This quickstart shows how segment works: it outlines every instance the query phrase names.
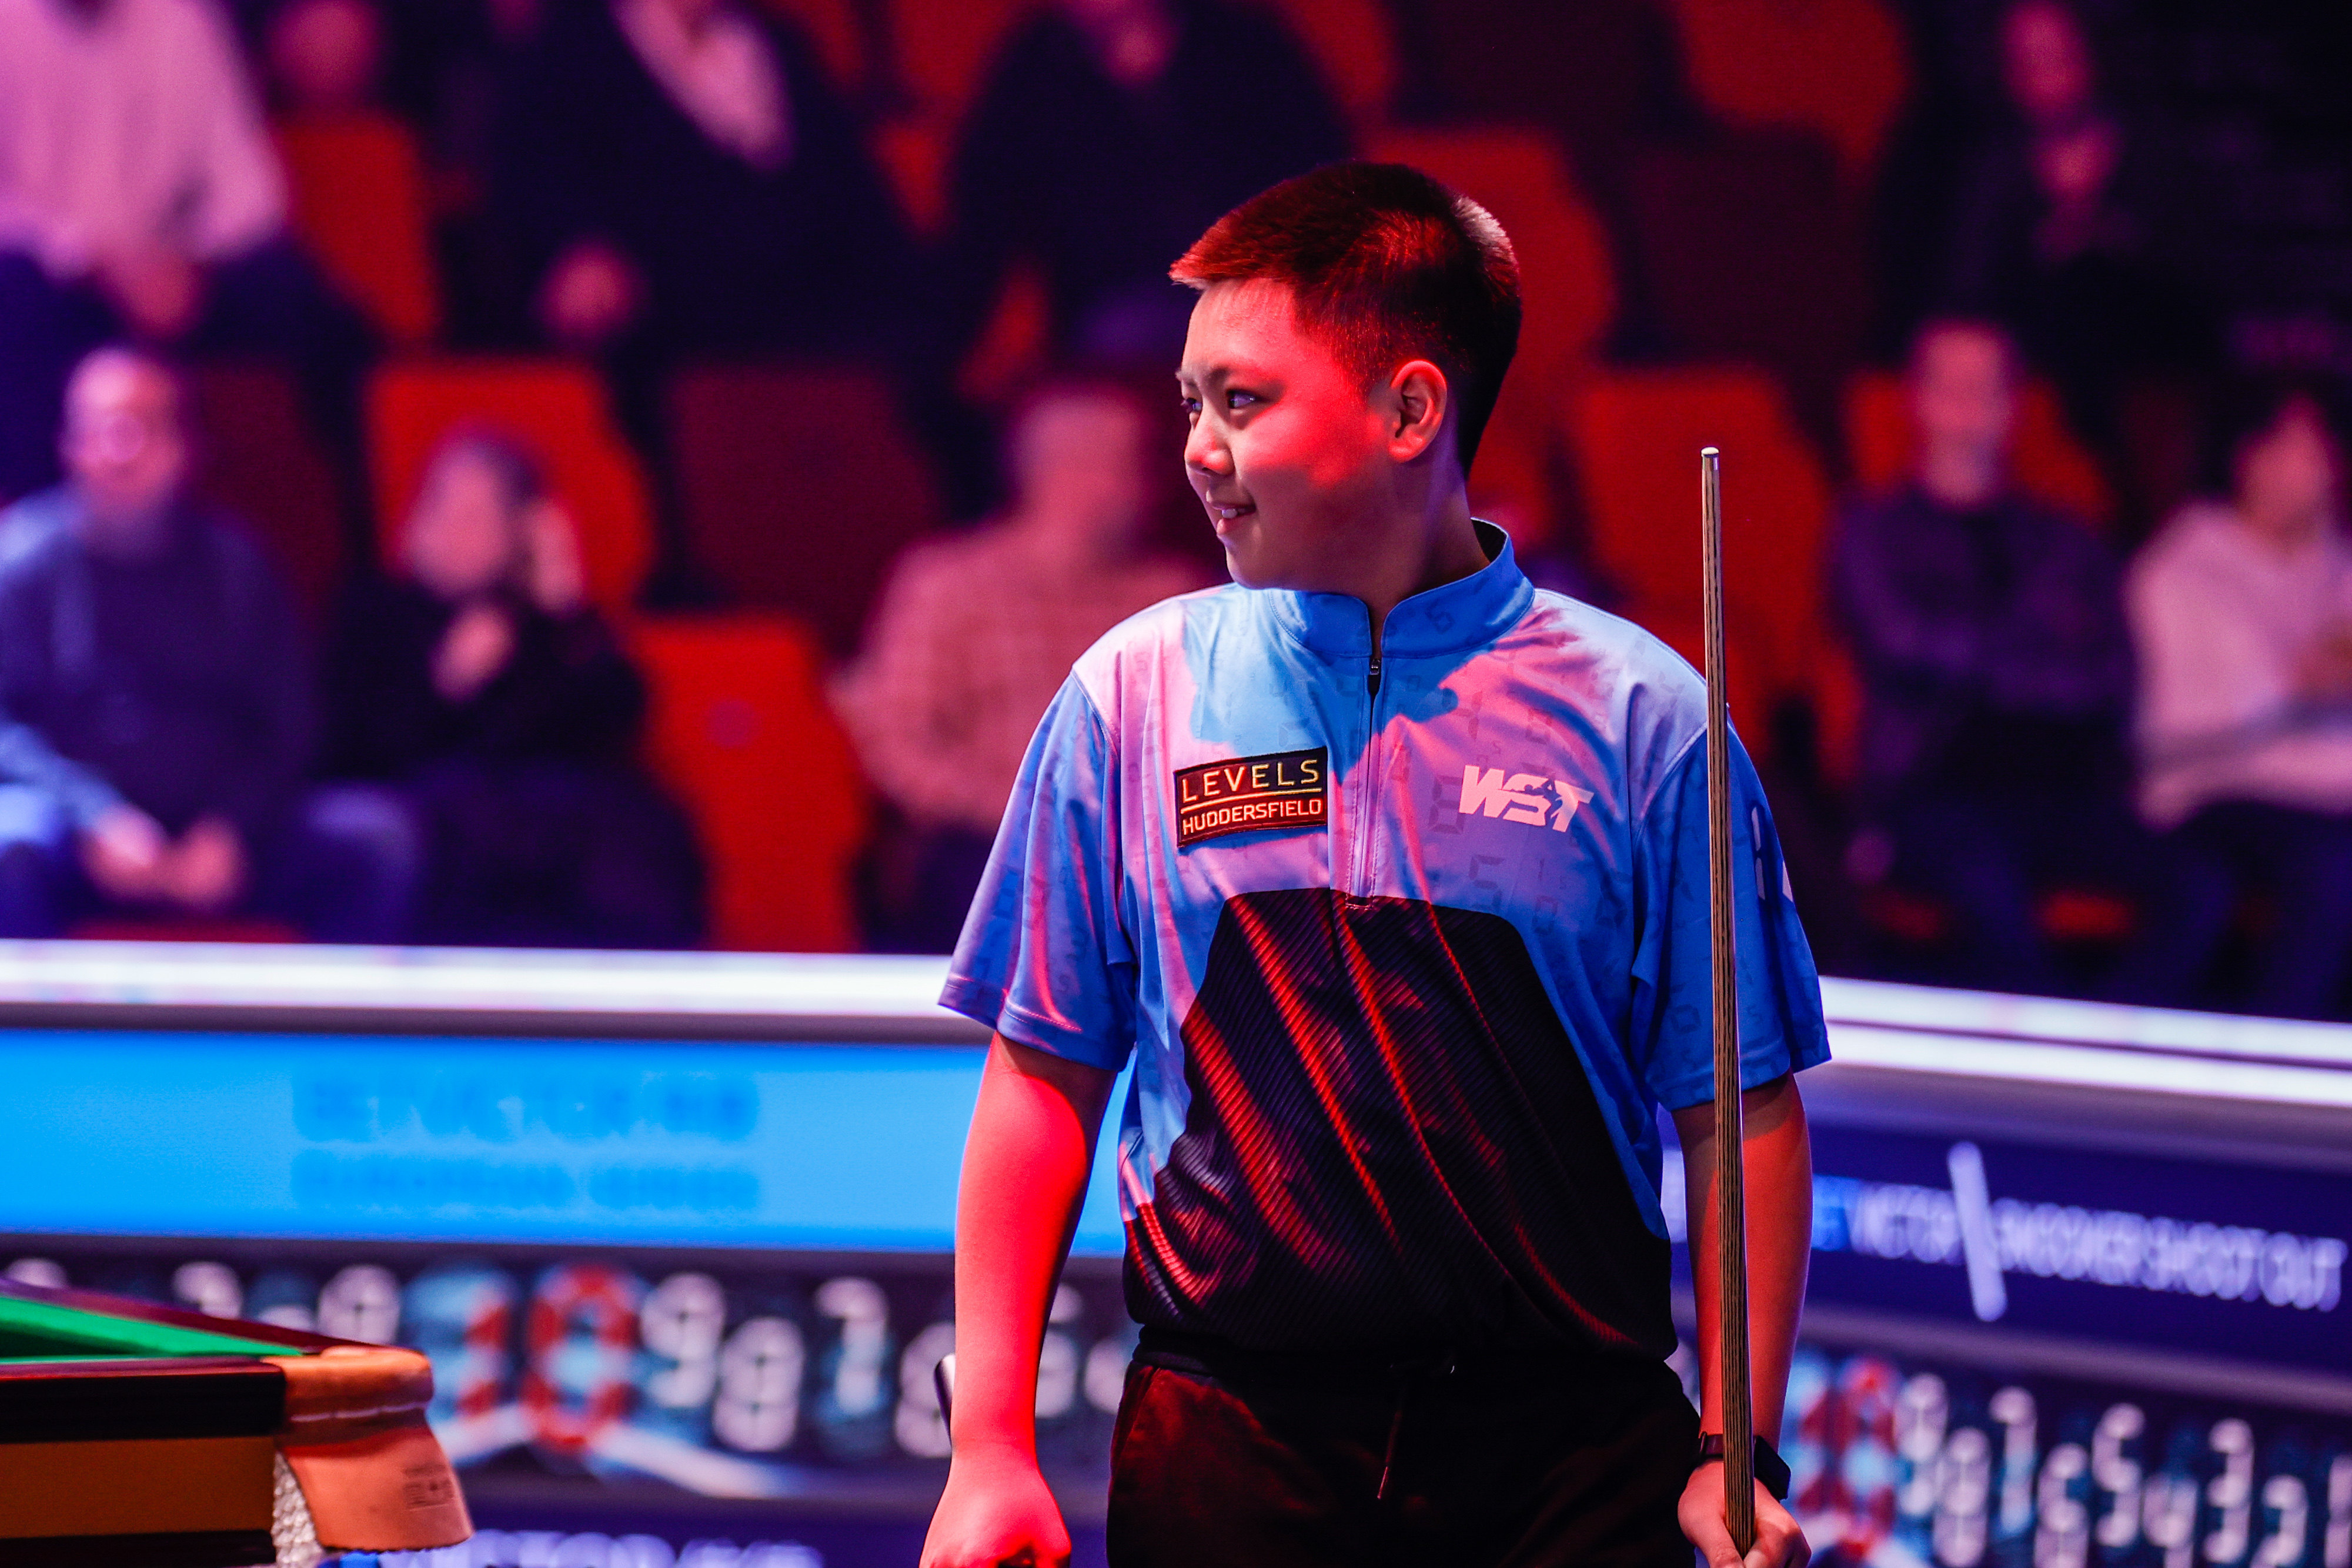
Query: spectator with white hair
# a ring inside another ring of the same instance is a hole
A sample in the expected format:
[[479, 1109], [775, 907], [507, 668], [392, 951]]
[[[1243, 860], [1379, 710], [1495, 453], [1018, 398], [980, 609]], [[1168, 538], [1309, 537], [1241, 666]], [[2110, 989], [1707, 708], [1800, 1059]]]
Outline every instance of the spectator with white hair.
[[320, 939], [380, 943], [406, 937], [419, 857], [414, 823], [403, 804], [382, 790], [309, 787], [317, 716], [302, 634], [280, 576], [251, 538], [186, 498], [189, 449], [175, 379], [144, 352], [106, 348], [88, 357], [71, 375], [62, 446], [70, 480], [12, 507], [0, 531], [10, 542], [0, 584], [0, 936], [56, 936], [89, 915], [269, 915]]
[[356, 377], [371, 349], [366, 329], [286, 236], [286, 186], [229, 26], [210, 0], [0, 0], [0, 499], [26, 495], [58, 477], [53, 434], [66, 375], [82, 356], [107, 340], [125, 337], [184, 353], [260, 352], [285, 358], [301, 371], [324, 437], [351, 476], [357, 472]]

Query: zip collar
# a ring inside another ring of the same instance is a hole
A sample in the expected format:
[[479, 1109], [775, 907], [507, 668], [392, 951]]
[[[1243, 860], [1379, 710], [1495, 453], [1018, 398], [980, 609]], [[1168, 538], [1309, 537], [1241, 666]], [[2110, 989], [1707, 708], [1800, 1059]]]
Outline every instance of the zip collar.
[[[1479, 518], [1474, 522], [1489, 558], [1487, 566], [1464, 578], [1405, 598], [1387, 616], [1378, 655], [1384, 659], [1435, 656], [1471, 650], [1494, 642], [1525, 617], [1532, 602], [1534, 588], [1517, 563], [1509, 537], [1496, 525]], [[1272, 623], [1284, 633], [1323, 658], [1374, 658], [1366, 604], [1349, 595], [1286, 590], [1261, 590]]]

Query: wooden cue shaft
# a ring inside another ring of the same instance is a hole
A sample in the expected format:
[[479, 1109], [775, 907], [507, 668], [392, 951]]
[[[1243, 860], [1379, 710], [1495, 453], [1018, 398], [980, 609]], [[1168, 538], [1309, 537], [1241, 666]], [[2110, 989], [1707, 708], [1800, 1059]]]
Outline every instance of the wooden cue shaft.
[[1717, 1241], [1718, 1383], [1723, 1433], [1726, 1521], [1735, 1545], [1743, 1555], [1754, 1545], [1753, 1440], [1744, 1192], [1744, 1134], [1734, 922], [1727, 703], [1726, 681], [1719, 451], [1711, 445], [1701, 452], [1705, 669], [1706, 694], [1706, 796], [1708, 824], [1713, 1040], [1716, 1099], [1714, 1211]]

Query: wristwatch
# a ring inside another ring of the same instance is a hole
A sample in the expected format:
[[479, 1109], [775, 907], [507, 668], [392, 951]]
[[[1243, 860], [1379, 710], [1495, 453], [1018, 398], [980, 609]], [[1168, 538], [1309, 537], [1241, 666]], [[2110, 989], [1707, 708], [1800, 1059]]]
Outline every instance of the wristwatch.
[[[1770, 1443], [1759, 1434], [1753, 1437], [1753, 1470], [1756, 1478], [1776, 1500], [1786, 1501], [1791, 1480], [1790, 1467]], [[1701, 1434], [1692, 1467], [1694, 1470], [1707, 1463], [1721, 1461], [1725, 1456], [1725, 1437], [1719, 1433]]]

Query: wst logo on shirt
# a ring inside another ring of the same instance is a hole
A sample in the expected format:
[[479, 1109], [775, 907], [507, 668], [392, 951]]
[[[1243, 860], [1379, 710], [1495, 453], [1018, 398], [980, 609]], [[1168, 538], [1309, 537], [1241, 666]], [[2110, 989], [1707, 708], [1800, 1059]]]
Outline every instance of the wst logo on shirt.
[[1486, 768], [1465, 766], [1458, 810], [1463, 817], [1477, 814], [1533, 825], [1547, 825], [1564, 833], [1577, 807], [1592, 800], [1592, 792], [1567, 782], [1529, 772], [1507, 773], [1503, 768]]

